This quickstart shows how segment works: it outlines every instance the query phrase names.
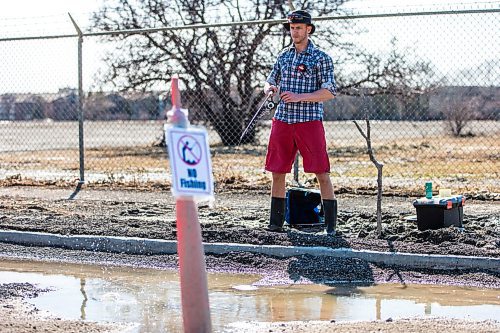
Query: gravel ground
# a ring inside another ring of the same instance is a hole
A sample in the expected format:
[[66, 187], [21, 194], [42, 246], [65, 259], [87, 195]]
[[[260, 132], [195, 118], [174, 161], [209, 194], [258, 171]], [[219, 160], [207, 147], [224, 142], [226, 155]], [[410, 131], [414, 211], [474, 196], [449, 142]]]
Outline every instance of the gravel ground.
[[[384, 197], [382, 222], [384, 230], [379, 238], [376, 233], [376, 200], [375, 196], [344, 194], [339, 195], [338, 237], [330, 237], [316, 234], [323, 228], [288, 229], [283, 233], [273, 233], [263, 230], [268, 222], [269, 208], [268, 193], [255, 191], [238, 191], [218, 194], [214, 206], [199, 205], [199, 214], [204, 242], [223, 242], [252, 244], [341, 247], [357, 249], [428, 254], [446, 254], [474, 256], [500, 257], [500, 200], [467, 200], [464, 209], [464, 231], [453, 227], [434, 230], [418, 231], [415, 222], [404, 219], [416, 213], [412, 203], [415, 198], [398, 196]], [[175, 206], [170, 193], [93, 190], [84, 190], [77, 194], [73, 200], [67, 200], [72, 195], [71, 190], [47, 189], [32, 187], [0, 187], [0, 229], [46, 232], [67, 235], [103, 235], [176, 240]]]
[[402, 319], [398, 320], [394, 320], [370, 322], [346, 323], [324, 322], [320, 321], [302, 322], [264, 323], [254, 324], [242, 325], [234, 330], [227, 330], [226, 333], [237, 332], [244, 332], [245, 328], [247, 332], [262, 333], [273, 332], [320, 333], [352, 332], [353, 333], [378, 332], [402, 333], [411, 332], [444, 333], [451, 333], [462, 332], [473, 333], [500, 332], [500, 323], [493, 321], [476, 322], [472, 321], [443, 319]]
[[[233, 191], [218, 194], [213, 206], [199, 205], [199, 214], [204, 242], [221, 242], [307, 246], [348, 247], [355, 249], [401, 252], [486, 256], [500, 258], [500, 202], [496, 199], [487, 200], [483, 197], [470, 197], [464, 208], [464, 230], [449, 228], [432, 231], [418, 231], [414, 223], [403, 218], [415, 214], [412, 197], [397, 196], [385, 197], [383, 205], [383, 232], [381, 238], [376, 235], [375, 197], [366, 195], [339, 194], [339, 235], [333, 238], [315, 234], [321, 228], [289, 229], [283, 233], [271, 233], [264, 230], [268, 217], [268, 194], [264, 191]], [[0, 229], [50, 232], [67, 235], [81, 234], [176, 239], [175, 206], [170, 193], [155, 191], [120, 191], [84, 189], [76, 194], [71, 189], [28, 187], [0, 187]], [[474, 286], [500, 289], [500, 274], [474, 270], [447, 271], [431, 270], [414, 270], [403, 267], [389, 267], [368, 263], [356, 259], [316, 258], [305, 256], [283, 259], [251, 254], [232, 253], [220, 256], [206, 255], [208, 271], [261, 274], [262, 278], [259, 284], [318, 283], [330, 283], [356, 281], [365, 285], [377, 283], [414, 283]], [[391, 322], [371, 322], [338, 324], [327, 322], [269, 323], [249, 324], [253, 332], [326, 332], [347, 331], [360, 332], [371, 331], [398, 332], [402, 331], [457, 332], [500, 332], [499, 322], [470, 322], [444, 319], [398, 320]], [[33, 248], [0, 243], [0, 257], [12, 259], [46, 260], [106, 265], [119, 265], [165, 269], [176, 269], [178, 260], [175, 255], [153, 256], [129, 256], [120, 254], [98, 253], [50, 248]], [[33, 286], [20, 286], [22, 293], [14, 297], [3, 294], [12, 287], [2, 285], [0, 289], [0, 325], [14, 325], [12, 330], [0, 326], [2, 332], [36, 332], [29, 324], [35, 323], [39, 332], [46, 328], [52, 332], [101, 332], [125, 328], [78, 322], [68, 322], [53, 318], [48, 321], [20, 301], [24, 297], [31, 297], [39, 291]], [[231, 332], [248, 332], [248, 327], [235, 327]]]

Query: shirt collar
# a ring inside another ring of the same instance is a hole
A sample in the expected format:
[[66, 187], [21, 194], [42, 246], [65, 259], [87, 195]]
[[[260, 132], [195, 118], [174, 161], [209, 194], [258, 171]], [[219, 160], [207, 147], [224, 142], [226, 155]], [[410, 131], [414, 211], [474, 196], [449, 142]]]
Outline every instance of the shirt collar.
[[[310, 40], [308, 40], [308, 44], [306, 48], [302, 53], [305, 54], [313, 54], [313, 53], [316, 48], [316, 47], [312, 41]], [[290, 46], [290, 50], [292, 50], [296, 51], [296, 48], [294, 44], [292, 43]]]

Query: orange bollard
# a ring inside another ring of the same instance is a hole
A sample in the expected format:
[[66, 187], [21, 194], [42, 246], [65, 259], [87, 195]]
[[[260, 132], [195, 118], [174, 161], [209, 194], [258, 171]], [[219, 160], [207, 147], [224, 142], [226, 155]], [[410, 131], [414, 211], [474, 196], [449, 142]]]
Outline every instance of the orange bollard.
[[202, 243], [200, 223], [199, 225], [196, 204], [192, 198], [181, 197], [176, 200], [177, 233], [178, 245], [177, 249], [179, 258], [181, 290], [181, 297], [183, 317], [184, 332], [188, 333], [195, 332], [211, 332], [211, 323], [208, 294], [207, 279], [205, 261]]
[[176, 127], [187, 128], [189, 124], [187, 116], [181, 108], [181, 100], [180, 91], [178, 85], [178, 76], [173, 76], [171, 84], [171, 94], [172, 108], [167, 114], [169, 123]]
[[[189, 333], [200, 333], [211, 332], [211, 324], [206, 267], [201, 234], [201, 229], [197, 213], [197, 206], [192, 196], [176, 196], [177, 249], [179, 260], [182, 311], [184, 332]], [[169, 121], [174, 127], [187, 128], [188, 124], [187, 117], [185, 113], [180, 110], [181, 102], [180, 93], [178, 87], [178, 77], [173, 77], [171, 88], [173, 109], [168, 113]]]
[[181, 102], [180, 91], [178, 85], [178, 77], [176, 74], [171, 80], [171, 99], [173, 108], [178, 109], [182, 108], [181, 107]]

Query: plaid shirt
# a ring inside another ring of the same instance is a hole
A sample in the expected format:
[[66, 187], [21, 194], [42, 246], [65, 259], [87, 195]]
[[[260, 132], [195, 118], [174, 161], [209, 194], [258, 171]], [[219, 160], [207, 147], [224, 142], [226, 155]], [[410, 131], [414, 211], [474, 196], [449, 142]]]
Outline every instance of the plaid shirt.
[[[329, 90], [335, 97], [336, 93], [336, 84], [333, 71], [334, 67], [331, 57], [319, 49], [310, 40], [307, 47], [302, 53], [297, 53], [293, 44], [282, 51], [279, 55], [275, 63], [272, 71], [266, 81], [271, 84], [279, 87], [281, 92], [289, 91], [295, 93], [311, 93], [322, 88]], [[280, 99], [274, 118], [289, 124], [323, 119], [323, 102], [308, 102], [286, 103]]]

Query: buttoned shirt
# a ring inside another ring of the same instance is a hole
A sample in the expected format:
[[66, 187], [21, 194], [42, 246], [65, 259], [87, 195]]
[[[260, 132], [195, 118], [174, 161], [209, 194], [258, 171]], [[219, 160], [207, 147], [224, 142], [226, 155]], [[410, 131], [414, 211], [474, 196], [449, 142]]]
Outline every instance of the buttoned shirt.
[[[334, 76], [334, 67], [333, 62], [330, 56], [318, 48], [310, 40], [306, 49], [299, 53], [293, 44], [280, 52], [271, 72], [266, 81], [272, 85], [279, 87], [281, 93], [288, 91], [294, 93], [311, 93], [322, 88], [326, 89], [336, 96], [336, 84]], [[298, 102], [286, 103], [280, 99], [274, 118], [287, 123], [294, 123], [318, 120], [322, 120], [324, 111], [322, 102]]]

